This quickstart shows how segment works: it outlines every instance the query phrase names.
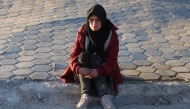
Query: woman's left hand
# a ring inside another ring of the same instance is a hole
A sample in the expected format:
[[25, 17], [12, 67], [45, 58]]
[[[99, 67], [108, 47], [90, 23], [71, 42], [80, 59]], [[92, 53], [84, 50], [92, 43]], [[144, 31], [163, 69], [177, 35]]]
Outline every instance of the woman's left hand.
[[98, 73], [96, 69], [92, 69], [92, 73], [90, 75], [86, 76], [85, 77], [85, 78], [89, 78], [90, 79], [98, 77]]

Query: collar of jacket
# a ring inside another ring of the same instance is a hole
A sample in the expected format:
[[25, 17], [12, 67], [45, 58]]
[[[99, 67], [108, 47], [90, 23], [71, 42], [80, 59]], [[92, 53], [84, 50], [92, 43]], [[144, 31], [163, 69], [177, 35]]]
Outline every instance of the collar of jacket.
[[[109, 36], [104, 45], [104, 52], [108, 46], [112, 35], [112, 31], [111, 30]], [[89, 40], [90, 41], [88, 37], [86, 35], [85, 42], [85, 48], [86, 52], [89, 44]]]

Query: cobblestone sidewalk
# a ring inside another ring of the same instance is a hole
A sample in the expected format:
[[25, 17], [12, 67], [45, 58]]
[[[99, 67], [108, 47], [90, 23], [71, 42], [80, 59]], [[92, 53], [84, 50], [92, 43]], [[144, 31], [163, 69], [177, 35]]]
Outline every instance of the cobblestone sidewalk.
[[104, 6], [107, 12], [109, 19], [120, 29], [117, 31], [120, 41], [120, 49], [118, 58], [118, 62], [122, 71], [121, 72], [126, 78], [126, 80], [149, 80], [153, 81], [182, 80], [188, 81], [190, 78], [190, 1], [186, 0], [0, 0], [0, 80], [13, 80], [30, 78], [34, 80], [46, 80], [55, 81], [59, 79], [59, 77], [68, 64], [69, 56], [73, 43], [75, 39], [75, 35], [78, 29], [86, 20], [86, 10], [93, 4], [98, 3]]

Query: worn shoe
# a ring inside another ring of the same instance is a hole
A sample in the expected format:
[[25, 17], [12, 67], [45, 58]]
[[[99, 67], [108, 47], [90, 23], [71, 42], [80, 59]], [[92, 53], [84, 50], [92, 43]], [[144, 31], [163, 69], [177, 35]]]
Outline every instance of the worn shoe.
[[111, 98], [112, 100], [112, 96], [110, 95], [105, 95], [101, 97], [101, 104], [103, 105], [104, 109], [115, 109], [115, 106], [113, 104]]
[[79, 102], [76, 106], [77, 109], [87, 109], [87, 106], [90, 104], [91, 100], [89, 95], [87, 94], [83, 94], [81, 97], [80, 101]]

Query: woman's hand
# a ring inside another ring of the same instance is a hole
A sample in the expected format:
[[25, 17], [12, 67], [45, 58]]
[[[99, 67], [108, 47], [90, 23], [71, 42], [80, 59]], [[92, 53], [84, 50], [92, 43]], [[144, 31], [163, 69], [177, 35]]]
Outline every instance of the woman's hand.
[[92, 73], [92, 69], [84, 67], [82, 67], [78, 69], [78, 73], [84, 76], [87, 76], [91, 74]]
[[89, 78], [90, 79], [98, 77], [98, 73], [96, 69], [91, 69], [91, 71], [92, 71], [90, 75], [85, 76], [85, 78]]

